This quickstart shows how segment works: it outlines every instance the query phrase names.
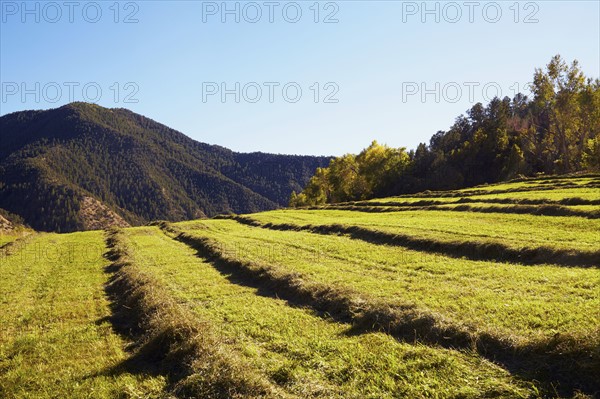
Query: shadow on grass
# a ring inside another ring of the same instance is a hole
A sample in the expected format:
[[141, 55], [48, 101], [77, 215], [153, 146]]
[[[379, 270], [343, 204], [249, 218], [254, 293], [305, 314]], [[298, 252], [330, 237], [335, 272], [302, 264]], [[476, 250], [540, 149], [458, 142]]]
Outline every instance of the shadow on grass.
[[[100, 377], [116, 377], [127, 374], [140, 376], [159, 377], [165, 377], [165, 372], [159, 365], [158, 359], [136, 352], [137, 353], [132, 353], [125, 359], [112, 366], [98, 372], [90, 374], [84, 377], [86, 379], [90, 379]], [[172, 387], [173, 383], [168, 385]]]
[[[162, 345], [166, 343], [166, 338], [159, 335], [152, 337], [151, 341], [145, 340], [146, 331], [142, 327], [143, 322], [140, 310], [136, 308], [135, 302], [128, 297], [133, 287], [126, 287], [116, 274], [126, 265], [119, 261], [123, 255], [114, 245], [109, 236], [107, 240], [108, 250], [103, 256], [112, 262], [114, 262], [104, 268], [105, 273], [110, 276], [104, 287], [105, 294], [109, 300], [110, 315], [96, 320], [97, 325], [109, 322], [113, 331], [120, 336], [128, 343], [125, 348], [127, 357], [118, 363], [97, 373], [89, 375], [85, 378], [91, 378], [100, 376], [111, 377], [127, 374], [156, 377], [161, 376], [167, 380], [167, 391], [172, 391], [176, 383], [182, 376], [182, 371], [175, 362], [166, 362], [168, 344]], [[162, 338], [164, 342], [160, 342]]]
[[[128, 343], [125, 349], [128, 356], [117, 364], [89, 377], [98, 376], [106, 376], [111, 377], [126, 374], [157, 376], [164, 376], [169, 380], [174, 371], [172, 367], [166, 368], [163, 362], [165, 357], [164, 351], [156, 351], [155, 343], [149, 342], [139, 343], [145, 333], [141, 327], [141, 321], [136, 314], [136, 310], [127, 304], [124, 299], [115, 274], [122, 266], [116, 262], [104, 268], [105, 272], [111, 276], [104, 288], [109, 301], [110, 315], [97, 320], [95, 324], [109, 323], [115, 333], [122, 337]], [[105, 254], [106, 258], [115, 261], [116, 257], [110, 251]], [[143, 348], [153, 348], [152, 351]]]

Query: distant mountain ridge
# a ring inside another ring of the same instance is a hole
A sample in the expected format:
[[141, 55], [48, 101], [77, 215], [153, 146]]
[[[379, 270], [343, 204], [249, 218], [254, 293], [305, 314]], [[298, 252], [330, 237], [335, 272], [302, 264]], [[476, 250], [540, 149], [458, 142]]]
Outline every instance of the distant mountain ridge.
[[126, 109], [109, 109], [86, 103], [73, 103], [59, 108], [43, 111], [22, 111], [0, 117], [0, 207], [20, 216], [35, 229], [62, 232], [98, 228], [108, 224], [135, 225], [159, 219], [176, 221], [230, 212], [246, 213], [278, 208], [287, 205], [291, 191], [301, 191], [317, 168], [328, 165], [330, 157], [299, 156], [258, 153], [237, 153], [223, 147], [198, 142], [173, 129]]

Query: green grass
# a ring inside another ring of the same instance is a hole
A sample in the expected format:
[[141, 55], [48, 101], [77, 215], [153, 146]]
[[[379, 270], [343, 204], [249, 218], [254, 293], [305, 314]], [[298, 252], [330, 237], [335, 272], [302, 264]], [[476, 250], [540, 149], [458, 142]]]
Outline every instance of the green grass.
[[580, 210], [590, 212], [596, 212], [600, 211], [600, 206], [596, 205], [573, 205], [567, 207], [576, 210]]
[[423, 203], [425, 204], [435, 204], [460, 203], [462, 198], [471, 201], [482, 201], [494, 203], [507, 202], [514, 203], [518, 203], [526, 201], [535, 201], [551, 203], [568, 202], [569, 200], [600, 201], [600, 188], [556, 188], [551, 190], [510, 191], [499, 193], [494, 193], [466, 195], [459, 191], [455, 192], [455, 195], [449, 196], [437, 196], [433, 195], [425, 197], [411, 196], [407, 196], [380, 198], [364, 201], [359, 201], [351, 202], [348, 204], [361, 205], [395, 205], [393, 204], [406, 205]]
[[482, 202], [477, 202], [474, 200], [465, 201], [462, 199], [458, 202], [447, 203], [441, 202], [437, 203], [434, 201], [428, 204], [419, 202], [405, 203], [384, 202], [367, 204], [366, 203], [354, 204], [336, 204], [318, 207], [307, 208], [309, 209], [330, 210], [345, 210], [374, 213], [391, 212], [418, 211], [416, 210], [491, 213], [526, 214], [542, 216], [575, 216], [593, 219], [600, 219], [600, 205], [566, 205], [548, 204], [540, 205], [505, 203], [496, 203], [480, 200]]
[[[301, 397], [379, 398], [392, 397], [522, 397], [532, 393], [498, 367], [472, 354], [421, 345], [402, 344], [382, 333], [351, 334], [349, 325], [317, 316], [311, 310], [292, 306], [283, 300], [261, 294], [256, 289], [244, 284], [196, 256], [195, 251], [162, 235], [155, 227], [126, 230], [130, 242], [134, 261], [166, 287], [175, 298], [217, 328], [223, 344], [241, 354], [273, 382], [289, 393]], [[219, 226], [227, 222], [216, 222]]]
[[592, 177], [566, 177], [562, 178], [560, 177], [541, 179], [530, 179], [489, 185], [485, 185], [469, 188], [457, 190], [455, 191], [458, 192], [467, 193], [475, 191], [507, 190], [527, 188], [533, 190], [550, 186], [555, 187], [559, 187], [562, 185], [575, 185], [582, 186], [600, 183], [600, 180], [598, 176]]
[[[507, 203], [495, 203], [491, 204], [488, 202], [477, 202], [477, 198], [472, 200], [465, 204], [474, 207], [486, 207], [492, 206], [502, 208], [508, 208], [516, 206], [523, 206]], [[567, 209], [578, 210], [584, 210], [594, 212], [600, 211], [600, 205], [563, 205], [561, 206]], [[457, 204], [449, 203], [451, 204], [441, 204], [438, 206], [446, 208], [450, 208], [457, 206]]]
[[11, 242], [15, 241], [18, 237], [19, 236], [11, 235], [6, 235], [0, 234], [0, 247], [1, 247]]
[[550, 190], [535, 191], [511, 192], [494, 194], [476, 195], [468, 197], [474, 200], [481, 199], [502, 199], [511, 198], [517, 200], [525, 199], [538, 200], [560, 201], [569, 198], [580, 198], [586, 200], [600, 200], [600, 188], [558, 188]]
[[111, 272], [111, 279], [107, 289], [113, 299], [114, 321], [116, 327], [133, 339], [132, 358], [169, 377], [169, 391], [181, 398], [211, 398], [250, 399], [283, 398], [287, 397], [261, 377], [252, 365], [245, 362], [231, 350], [220, 344], [221, 338], [208, 320], [199, 317], [183, 304], [179, 303], [163, 284], [158, 281], [153, 274], [146, 271], [144, 265], [133, 261], [131, 244], [120, 230], [107, 231], [107, 245], [110, 249], [108, 256], [113, 262], [109, 268]]
[[20, 228], [9, 233], [0, 233], [0, 249], [8, 244], [16, 241], [21, 239], [25, 239], [25, 238], [33, 233], [33, 231], [29, 229], [24, 228]]
[[[415, 197], [409, 198], [400, 198], [394, 197], [346, 203], [326, 205], [320, 208], [323, 209], [342, 207], [371, 207], [391, 209], [396, 208], [404, 210], [433, 206], [451, 208], [460, 205], [504, 207], [521, 206], [530, 206], [534, 207], [544, 204], [529, 204], [521, 202], [526, 198], [516, 198], [512, 197], [498, 200], [488, 196], [474, 196], [472, 197], [457, 198], [447, 197], [427, 198], [427, 199]], [[541, 201], [547, 201], [548, 205], [558, 205], [564, 208], [574, 210], [580, 210], [590, 212], [600, 212], [600, 204], [576, 204], [560, 203], [561, 200], [554, 200], [546, 199], [551, 195], [549, 194]], [[568, 200], [575, 197], [564, 197]]]
[[572, 198], [590, 201], [600, 201], [600, 175], [588, 175], [577, 177], [563, 177], [517, 180], [509, 182], [474, 187], [457, 190], [432, 192], [427, 191], [422, 193], [410, 195], [401, 195], [393, 197], [371, 199], [366, 201], [356, 201], [349, 204], [361, 205], [396, 203], [402, 203], [407, 204], [426, 201], [434, 201], [438, 203], [455, 202], [462, 198], [468, 198], [472, 200], [499, 201], [508, 201], [516, 203], [525, 200], [544, 201], [551, 202], [566, 201]]
[[[375, 203], [380, 203], [385, 204], [397, 202], [400, 203], [413, 203], [433, 200], [429, 198], [417, 197], [387, 197], [385, 198], [377, 198], [369, 200], [363, 201], [359, 201], [351, 202], [351, 204], [362, 204], [369, 205]], [[457, 201], [457, 198], [449, 197], [436, 197], [435, 200], [441, 203], [452, 203]]]
[[392, 234], [403, 234], [418, 238], [448, 242], [497, 243], [515, 249], [548, 247], [554, 249], [593, 252], [599, 250], [600, 234], [600, 220], [577, 217], [557, 217], [530, 215], [473, 213], [469, 212], [433, 211], [413, 211], [381, 213], [368, 213], [339, 210], [279, 210], [251, 215], [254, 220], [264, 223], [288, 223], [300, 226], [313, 225], [327, 225], [338, 224], [350, 226], [358, 226]]
[[65, 235], [49, 234], [36, 235], [9, 256], [0, 258], [0, 396], [7, 398], [135, 398], [160, 397], [165, 383], [164, 378], [129, 373], [122, 365], [127, 356], [123, 349], [126, 343], [114, 333], [108, 318], [111, 314], [103, 287], [107, 277], [103, 269], [109, 263], [101, 256], [104, 251], [102, 232], [91, 232]]

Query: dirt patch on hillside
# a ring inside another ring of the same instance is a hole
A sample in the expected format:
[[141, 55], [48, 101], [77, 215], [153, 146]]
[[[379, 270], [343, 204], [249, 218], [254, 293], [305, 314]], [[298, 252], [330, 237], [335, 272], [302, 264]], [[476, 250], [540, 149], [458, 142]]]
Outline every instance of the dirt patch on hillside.
[[85, 230], [98, 230], [105, 229], [109, 227], [130, 227], [130, 225], [120, 216], [99, 201], [91, 197], [85, 197], [81, 200], [79, 215], [83, 223]]
[[13, 231], [14, 229], [14, 227], [12, 223], [8, 220], [2, 216], [0, 214], [0, 233], [9, 233]]

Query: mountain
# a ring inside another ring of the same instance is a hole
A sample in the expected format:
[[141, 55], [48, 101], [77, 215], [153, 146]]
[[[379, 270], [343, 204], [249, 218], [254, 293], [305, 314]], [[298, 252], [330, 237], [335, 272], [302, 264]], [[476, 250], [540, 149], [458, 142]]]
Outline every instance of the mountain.
[[273, 209], [287, 205], [291, 191], [301, 191], [317, 168], [328, 165], [330, 157], [299, 156], [258, 153], [237, 153], [222, 147], [198, 142], [173, 129], [125, 109], [109, 109], [86, 103], [73, 103], [56, 109], [18, 112], [0, 117], [0, 207], [23, 218], [27, 224], [38, 230], [63, 232], [99, 228], [109, 225], [136, 225], [159, 219], [176, 221], [231, 212], [246, 213]]

